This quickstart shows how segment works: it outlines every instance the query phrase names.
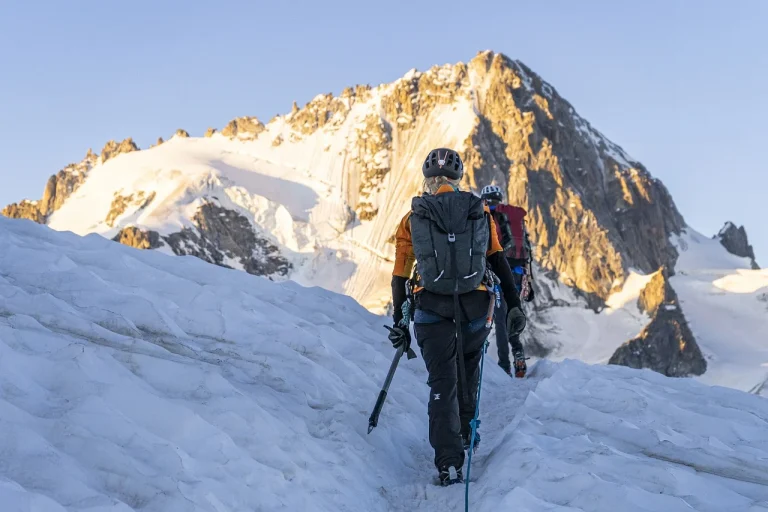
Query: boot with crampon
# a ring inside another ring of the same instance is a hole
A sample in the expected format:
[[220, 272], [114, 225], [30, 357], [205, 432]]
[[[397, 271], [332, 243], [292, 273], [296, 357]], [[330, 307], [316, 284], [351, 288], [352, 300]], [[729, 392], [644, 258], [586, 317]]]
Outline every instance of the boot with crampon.
[[455, 484], [464, 482], [462, 468], [457, 468], [453, 466], [447, 466], [440, 469], [439, 474], [439, 478], [441, 486], [447, 486]]
[[527, 368], [526, 359], [522, 350], [517, 350], [513, 352], [514, 360], [513, 364], [514, 372], [516, 378], [522, 378], [526, 376]]

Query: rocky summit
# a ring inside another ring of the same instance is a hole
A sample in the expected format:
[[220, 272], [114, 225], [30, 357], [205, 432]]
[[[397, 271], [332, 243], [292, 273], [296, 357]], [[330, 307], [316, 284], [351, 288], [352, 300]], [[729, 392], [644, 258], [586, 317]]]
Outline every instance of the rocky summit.
[[[505, 189], [510, 203], [526, 207], [537, 267], [542, 270], [535, 286], [540, 297], [531, 309], [535, 332], [547, 333], [545, 311], [567, 306], [602, 311], [611, 295], [621, 290], [631, 271], [662, 276], [640, 300], [649, 322], [639, 337], [617, 352], [614, 362], [680, 375], [703, 371], [698, 348], [665, 275], [674, 275], [678, 252], [670, 241], [687, 227], [666, 187], [641, 164], [584, 119], [555, 89], [527, 66], [500, 53], [484, 51], [466, 63], [438, 66], [425, 71], [412, 70], [390, 84], [349, 86], [338, 95], [322, 94], [265, 124], [253, 116], [238, 117], [219, 130], [210, 128], [199, 138], [180, 130], [169, 140], [140, 152], [132, 140], [107, 143], [100, 157], [93, 154], [51, 176], [40, 201], [22, 201], [4, 208], [3, 213], [83, 234], [93, 232], [138, 248], [199, 257], [208, 261], [274, 279], [290, 279], [347, 293], [372, 310], [383, 311], [388, 303], [394, 229], [421, 185], [420, 162], [433, 147], [455, 147], [466, 161], [465, 187], [475, 191], [494, 183]], [[565, 287], [571, 300], [565, 301], [558, 287]]]
[[750, 259], [752, 269], [758, 270], [760, 268], [757, 262], [753, 248], [749, 243], [748, 237], [744, 226], [737, 227], [733, 222], [726, 222], [724, 226], [714, 238], [718, 240], [731, 254], [741, 257]]

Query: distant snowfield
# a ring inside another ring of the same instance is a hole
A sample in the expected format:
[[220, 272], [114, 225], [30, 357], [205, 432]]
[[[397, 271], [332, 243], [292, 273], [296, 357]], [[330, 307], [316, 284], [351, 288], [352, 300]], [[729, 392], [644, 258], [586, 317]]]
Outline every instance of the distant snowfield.
[[762, 389], [768, 378], [768, 269], [748, 270], [750, 262], [725, 252], [719, 242], [692, 232], [676, 242], [680, 254], [676, 276], [671, 278], [672, 285], [677, 291], [694, 335], [708, 360], [709, 369], [700, 379], [707, 383], [728, 386], [747, 391], [768, 394], [768, 389]]
[[[134, 250], [93, 235], [83, 238], [22, 221], [0, 218], [0, 393], [0, 508], [3, 512], [210, 511], [463, 511], [463, 486], [442, 489], [433, 484], [432, 453], [427, 441], [425, 370], [421, 359], [401, 362], [377, 429], [367, 436], [367, 419], [393, 353], [381, 325], [387, 320], [371, 314], [350, 299], [319, 288], [304, 288], [293, 282], [277, 283], [207, 264], [197, 259]], [[487, 364], [481, 406], [483, 442], [474, 459], [470, 492], [472, 511], [768, 511], [768, 401], [755, 395], [627, 368], [541, 361], [524, 380], [510, 380], [493, 364]]]
[[[708, 363], [708, 371], [698, 379], [708, 384], [726, 386], [750, 392], [768, 394], [768, 269], [749, 270], [750, 261], [729, 254], [718, 241], [706, 237], [689, 228], [685, 234], [672, 240], [680, 254], [675, 274], [669, 280], [677, 293], [684, 313]], [[620, 290], [608, 299], [606, 309], [597, 314], [590, 310], [577, 307], [554, 307], [546, 311], [547, 325], [537, 325], [545, 334], [549, 345], [557, 347], [549, 357], [556, 361], [572, 358], [594, 364], [606, 363], [619, 345], [637, 335], [651, 319], [637, 308], [637, 298], [650, 277], [632, 272]], [[566, 301], [576, 306], [579, 299], [572, 297]]]

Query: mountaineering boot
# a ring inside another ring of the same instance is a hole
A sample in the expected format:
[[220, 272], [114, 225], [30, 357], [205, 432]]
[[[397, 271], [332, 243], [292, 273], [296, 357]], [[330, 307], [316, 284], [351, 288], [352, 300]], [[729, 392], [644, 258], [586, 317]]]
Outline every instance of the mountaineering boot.
[[458, 483], [463, 483], [463, 476], [462, 469], [458, 467], [458, 469], [453, 466], [447, 466], [440, 469], [439, 474], [439, 478], [441, 486], [447, 486]]
[[513, 353], [514, 359], [514, 363], [515, 377], [520, 378], [525, 377], [527, 369], [526, 359], [522, 350], [515, 350]]
[[[471, 432], [465, 436], [462, 436], [464, 449], [466, 451], [470, 450], [471, 438]], [[474, 454], [477, 450], [481, 439], [480, 435], [478, 431], [475, 432], [475, 437], [473, 449]]]

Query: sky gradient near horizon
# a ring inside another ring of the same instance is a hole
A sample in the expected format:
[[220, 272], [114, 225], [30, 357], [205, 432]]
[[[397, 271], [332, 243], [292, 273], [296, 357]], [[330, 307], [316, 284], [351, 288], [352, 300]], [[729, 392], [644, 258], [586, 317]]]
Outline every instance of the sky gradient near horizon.
[[555, 87], [594, 126], [636, 158], [667, 185], [688, 224], [707, 235], [714, 235], [727, 220], [745, 225], [760, 263], [768, 266], [768, 230], [765, 204], [768, 199], [768, 166], [763, 152], [768, 142], [768, 3], [760, 0], [723, 1], [651, 0], [636, 3], [595, 0], [589, 2], [443, 1], [370, 3], [343, 1], [222, 2], [137, 0], [128, 4], [89, 0], [67, 2], [31, 0], [0, 5], [0, 206], [26, 198], [39, 199], [47, 177], [71, 162], [80, 161], [89, 147], [98, 152], [107, 140], [131, 137], [143, 148], [182, 127], [198, 137], [210, 126], [220, 128], [235, 116], [255, 115], [266, 122], [276, 114], [289, 112], [293, 100], [302, 105], [320, 93], [339, 93], [346, 85], [389, 83], [412, 69], [469, 60], [480, 50], [491, 49], [523, 61]]

